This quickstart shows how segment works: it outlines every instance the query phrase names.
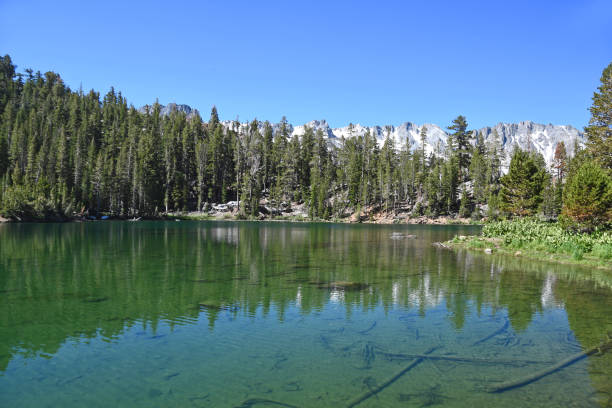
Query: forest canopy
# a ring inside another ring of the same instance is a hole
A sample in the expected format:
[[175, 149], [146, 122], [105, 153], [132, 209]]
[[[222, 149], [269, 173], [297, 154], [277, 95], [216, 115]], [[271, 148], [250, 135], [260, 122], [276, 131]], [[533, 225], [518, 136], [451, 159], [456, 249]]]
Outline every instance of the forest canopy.
[[[271, 123], [254, 120], [245, 126], [235, 122], [221, 123], [215, 106], [206, 122], [196, 112], [188, 114], [176, 109], [164, 115], [158, 102], [140, 111], [130, 105], [121, 93], [112, 88], [103, 96], [94, 91], [71, 90], [57, 73], [19, 72], [7, 54], [0, 59], [0, 215], [16, 219], [68, 218], [85, 214], [105, 214], [118, 217], [157, 216], [163, 213], [206, 210], [211, 204], [237, 200], [240, 215], [246, 217], [259, 215], [265, 202], [267, 212], [277, 213], [302, 203], [312, 219], [337, 219], [356, 214], [359, 221], [380, 213], [408, 212], [412, 216], [510, 217], [538, 214], [555, 219], [563, 208], [563, 187], [573, 168], [564, 146], [557, 146], [553, 168], [548, 170], [541, 155], [515, 148], [509, 172], [502, 177], [503, 152], [499, 138], [494, 134], [486, 144], [483, 135], [468, 129], [467, 119], [460, 114], [449, 127], [448, 149], [426, 153], [424, 133], [421, 148], [411, 150], [408, 142], [396, 147], [389, 130], [381, 147], [372, 133], [341, 139], [338, 144], [330, 144], [322, 132], [306, 127], [303, 136], [291, 136], [289, 122], [283, 117], [275, 132]], [[604, 178], [609, 176], [607, 145], [610, 139], [601, 111], [611, 106], [596, 95], [593, 114], [598, 116], [587, 129], [590, 141], [588, 153], [602, 169]], [[604, 73], [601, 93], [609, 93], [610, 67]], [[595, 154], [603, 151], [601, 160]]]

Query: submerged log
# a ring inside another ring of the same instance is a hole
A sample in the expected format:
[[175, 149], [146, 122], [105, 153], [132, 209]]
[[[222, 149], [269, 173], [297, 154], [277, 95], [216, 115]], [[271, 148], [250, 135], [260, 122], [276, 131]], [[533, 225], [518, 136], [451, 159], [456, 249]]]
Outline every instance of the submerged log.
[[508, 381], [489, 387], [488, 392], [493, 393], [498, 393], [527, 385], [556, 372], [579, 361], [588, 356], [596, 354], [602, 354], [606, 351], [612, 348], [612, 338], [608, 336], [607, 340], [600, 345], [573, 355], [561, 361], [554, 365], [531, 374], [521, 379]]
[[288, 404], [282, 402], [269, 399], [259, 398], [252, 398], [245, 401], [239, 406], [235, 408], [248, 408], [253, 407], [257, 405], [262, 405], [275, 406], [289, 408], [297, 408], [296, 406]]
[[109, 300], [109, 298], [105, 296], [101, 297], [91, 296], [89, 296], [85, 298], [84, 297], [83, 302], [88, 303], [100, 303]]
[[374, 321], [371, 326], [367, 329], [360, 331], [358, 331], [358, 333], [364, 335], [371, 331], [372, 330], [376, 327], [377, 321]]
[[528, 360], [521, 360], [513, 359], [509, 360], [499, 359], [491, 359], [472, 357], [449, 356], [443, 355], [406, 354], [402, 353], [392, 353], [380, 352], [378, 353], [389, 359], [405, 360], [409, 360], [417, 358], [421, 358], [431, 360], [446, 361], [490, 365], [501, 365], [522, 366], [530, 364], [550, 364], [550, 361]]
[[509, 325], [509, 321], [507, 318], [504, 326], [487, 336], [477, 341], [472, 344], [474, 346], [487, 341], [492, 338], [504, 332], [508, 329]]
[[[384, 382], [379, 386], [375, 388], [367, 390], [367, 392], [355, 399], [347, 405], [347, 408], [352, 408], [360, 404], [373, 396], [374, 396], [382, 391], [398, 380], [400, 378], [406, 373], [419, 364], [424, 361], [424, 357], [418, 357], [412, 361], [404, 368], [399, 372]], [[432, 347], [423, 354], [428, 355], [437, 349], [439, 347]]]

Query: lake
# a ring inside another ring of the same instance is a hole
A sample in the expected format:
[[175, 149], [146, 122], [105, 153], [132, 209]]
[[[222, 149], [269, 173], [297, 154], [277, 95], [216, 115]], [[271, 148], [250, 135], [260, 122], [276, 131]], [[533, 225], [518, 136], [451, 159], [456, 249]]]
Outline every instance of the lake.
[[533, 382], [501, 392], [491, 392], [498, 384], [525, 378], [604, 342], [612, 327], [612, 277], [609, 273], [512, 257], [436, 248], [432, 243], [480, 231], [474, 226], [348, 225], [320, 223], [181, 222], [142, 221], [53, 224], [0, 224], [0, 407], [355, 407], [493, 406], [498, 407], [603, 407], [612, 405], [612, 352], [603, 350], [557, 370]]

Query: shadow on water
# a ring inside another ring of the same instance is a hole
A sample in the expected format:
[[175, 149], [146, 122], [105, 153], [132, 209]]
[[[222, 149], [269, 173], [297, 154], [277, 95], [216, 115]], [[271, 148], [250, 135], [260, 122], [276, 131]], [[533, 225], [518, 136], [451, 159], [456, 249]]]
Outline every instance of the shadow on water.
[[[449, 251], [431, 246], [456, 234], [475, 233], [477, 227], [388, 226], [309, 224], [195, 222], [109, 223], [0, 225], [0, 390], [6, 390], [11, 379], [36, 378], [43, 390], [88, 387], [87, 379], [107, 375], [84, 364], [76, 375], [58, 377], [58, 372], [44, 365], [35, 373], [17, 367], [18, 361], [43, 359], [70, 360], [66, 346], [95, 348], [109, 366], [116, 364], [107, 347], [128, 351], [132, 344], [148, 354], [118, 377], [140, 375], [158, 380], [145, 381], [141, 400], [120, 400], [120, 405], [161, 405], [188, 403], [194, 406], [220, 405], [251, 406], [401, 406], [466, 405], [496, 384], [521, 377], [535, 369], [545, 369], [566, 357], [600, 345], [612, 329], [612, 279], [599, 272], [508, 257]], [[578, 363], [525, 387], [524, 404], [545, 405], [536, 394], [550, 391], [564, 381], [582, 385], [581, 403], [605, 406], [612, 403], [612, 354], [601, 352], [588, 357], [585, 367]], [[210, 386], [194, 391], [189, 359], [176, 361], [188, 351], [211, 362], [211, 370], [227, 370], [235, 388], [224, 394], [209, 372], [200, 373]], [[513, 402], [513, 396], [495, 395], [490, 402], [502, 406]], [[147, 362], [165, 372], [157, 375], [138, 365]], [[318, 369], [321, 383], [303, 376]], [[219, 356], [227, 356], [238, 362], [236, 368]], [[256, 374], [259, 366], [266, 366], [267, 377]], [[398, 384], [412, 384], [409, 392]]]

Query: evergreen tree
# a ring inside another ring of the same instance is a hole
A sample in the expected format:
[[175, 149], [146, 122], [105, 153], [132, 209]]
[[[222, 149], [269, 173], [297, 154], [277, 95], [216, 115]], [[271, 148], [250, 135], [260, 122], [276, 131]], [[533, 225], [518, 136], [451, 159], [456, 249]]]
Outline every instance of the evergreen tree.
[[263, 142], [262, 150], [263, 158], [263, 177], [262, 179], [264, 192], [268, 192], [272, 181], [273, 175], [275, 171], [274, 166], [273, 141], [273, 130], [271, 125], [267, 120], [264, 125]]
[[8, 141], [6, 136], [0, 133], [0, 179], [4, 176], [8, 170], [10, 162], [9, 161], [9, 150]]
[[283, 198], [288, 201], [297, 201], [301, 200], [301, 191], [298, 184], [299, 180], [301, 147], [298, 135], [294, 135], [291, 139], [284, 153], [283, 162], [285, 163], [284, 170], [282, 177], [282, 184]]
[[477, 135], [476, 143], [473, 150], [469, 171], [469, 177], [472, 181], [472, 195], [475, 203], [480, 204], [484, 204], [486, 201], [488, 194], [487, 195], [490, 184], [488, 178], [487, 165], [485, 156], [486, 152], [482, 135]]
[[286, 118], [283, 116], [279, 124], [278, 130], [273, 140], [271, 157], [273, 173], [272, 175], [270, 197], [273, 204], [277, 209], [280, 206], [284, 195], [284, 190], [283, 177], [287, 170], [287, 164], [285, 160], [288, 143], [289, 129], [289, 125]]
[[[496, 130], [494, 129], [486, 146], [486, 178], [488, 186], [487, 193], [489, 197], [488, 203], [490, 200], [494, 195], [496, 198], [500, 188], [501, 168], [501, 162], [502, 158], [500, 157], [503, 153], [499, 136]], [[493, 204], [497, 203], [495, 199]]]
[[452, 136], [454, 143], [454, 147], [456, 150], [459, 172], [459, 177], [461, 182], [466, 181], [468, 176], [468, 170], [470, 163], [470, 155], [471, 151], [470, 138], [472, 132], [467, 130], [468, 125], [465, 116], [460, 115], [453, 120], [453, 124], [447, 128], [453, 131]]
[[209, 160], [208, 143], [202, 138], [195, 138], [195, 152], [196, 166], [197, 182], [196, 186], [197, 198], [197, 210], [202, 212], [207, 191], [209, 191], [208, 184], [208, 174], [209, 176], [208, 167]]
[[567, 154], [564, 142], [562, 141], [556, 145], [552, 165], [554, 172], [557, 183], [562, 183], [567, 170]]
[[580, 167], [569, 177], [565, 187], [563, 208], [562, 212], [565, 224], [572, 228], [583, 230], [590, 231], [598, 227], [602, 227], [612, 222], [612, 177], [594, 161], [587, 159], [581, 163]]
[[16, 85], [14, 80], [16, 76], [15, 68], [9, 55], [5, 55], [4, 57], [0, 56], [0, 112], [4, 112], [5, 108], [8, 104], [11, 98], [15, 97], [15, 91]]
[[590, 109], [591, 117], [589, 124], [585, 129], [588, 149], [591, 153], [601, 165], [608, 169], [612, 169], [612, 62], [603, 70], [601, 78], [601, 84], [598, 88], [598, 92], [594, 92], [593, 103]]
[[509, 171], [506, 175], [501, 178], [500, 204], [503, 211], [514, 216], [526, 216], [533, 215], [536, 211], [542, 200], [542, 191], [547, 175], [545, 168], [528, 152], [524, 151], [517, 147], [514, 151], [510, 164]]
[[556, 184], [560, 184], [553, 182], [552, 178], [547, 175], [542, 192], [542, 201], [540, 207], [540, 211], [543, 216], [549, 219], [555, 219], [559, 215], [560, 209], [557, 194]]
[[215, 130], [216, 130], [218, 125], [219, 125], [219, 118], [216, 106], [213, 106], [211, 110], [210, 118], [208, 124], [208, 130], [209, 134], [214, 134]]
[[315, 146], [310, 165], [311, 182], [310, 187], [309, 212], [311, 217], [326, 218], [328, 210], [327, 207], [327, 196], [330, 186], [329, 174], [328, 170], [329, 162], [329, 158], [327, 150], [327, 144], [324, 138], [322, 130], [319, 129], [315, 134]]
[[561, 211], [563, 198], [563, 186], [568, 167], [568, 161], [567, 154], [564, 142], [562, 141], [556, 146], [553, 158], [552, 166], [554, 177], [549, 186], [551, 191], [546, 193], [546, 198], [552, 193], [552, 204], [548, 207], [550, 207], [549, 215], [553, 217], [557, 217]]
[[[139, 177], [140, 207], [145, 213], [154, 214], [162, 204], [163, 164], [160, 106], [156, 101], [153, 107], [152, 113], [147, 119], [145, 123], [145, 130], [140, 139], [138, 159], [139, 163]], [[87, 161], [91, 164], [91, 158]]]
[[450, 134], [447, 141], [447, 148], [446, 161], [443, 166], [441, 179], [442, 189], [441, 204], [442, 212], [448, 214], [454, 213], [458, 208], [458, 192], [460, 181], [460, 171], [458, 150], [456, 147], [455, 138]]
[[310, 185], [310, 176], [311, 164], [313, 156], [313, 152], [315, 147], [315, 136], [313, 128], [309, 126], [305, 126], [303, 135], [301, 136], [300, 149], [301, 154], [298, 158], [298, 184], [302, 189], [301, 196], [305, 198], [308, 196], [308, 192]]
[[395, 181], [396, 159], [394, 144], [390, 134], [390, 129], [388, 129], [383, 146], [380, 152], [379, 167], [380, 190], [385, 212], [388, 212], [390, 208], [394, 209], [397, 195], [397, 190]]
[[467, 190], [464, 183], [462, 190], [459, 212], [459, 216], [466, 218], [472, 214], [473, 208], [472, 198]]
[[424, 125], [421, 129], [420, 133], [421, 145], [421, 154], [422, 164], [421, 169], [424, 174], [425, 172], [425, 160], [426, 162], [425, 154], [426, 156], [425, 148], [427, 137], [427, 129]]

